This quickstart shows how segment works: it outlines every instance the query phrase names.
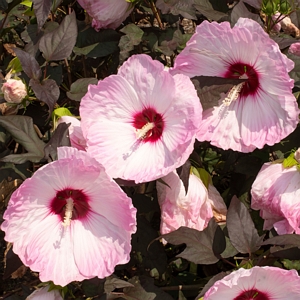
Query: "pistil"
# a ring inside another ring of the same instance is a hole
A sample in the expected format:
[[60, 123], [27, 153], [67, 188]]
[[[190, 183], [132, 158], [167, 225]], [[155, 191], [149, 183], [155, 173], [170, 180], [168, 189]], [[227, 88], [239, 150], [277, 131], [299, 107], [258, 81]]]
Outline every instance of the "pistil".
[[[136, 129], [136, 135], [137, 139], [141, 139], [141, 140], [145, 138], [148, 132], [152, 130], [155, 126], [155, 123], [153, 122], [149, 122], [145, 124], [142, 128], [138, 129]], [[147, 136], [151, 136], [152, 135], [151, 131], [150, 134]]]

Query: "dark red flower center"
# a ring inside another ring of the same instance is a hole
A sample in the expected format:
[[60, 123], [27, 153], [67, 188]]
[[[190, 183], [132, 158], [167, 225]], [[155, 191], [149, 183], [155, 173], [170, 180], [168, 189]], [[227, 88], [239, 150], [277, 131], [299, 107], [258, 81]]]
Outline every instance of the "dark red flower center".
[[259, 87], [259, 80], [258, 75], [254, 68], [251, 66], [247, 64], [239, 63], [234, 63], [236, 64], [232, 64], [224, 75], [225, 78], [232, 78], [236, 79], [240, 78], [247, 79], [244, 84], [240, 93], [241, 98], [242, 97], [246, 97], [249, 95], [255, 95]]
[[243, 292], [239, 295], [232, 300], [270, 300], [270, 297], [266, 294], [255, 289], [250, 289], [252, 290], [245, 291]]
[[63, 222], [69, 215], [72, 220], [79, 219], [83, 219], [88, 213], [90, 209], [90, 205], [88, 203], [88, 198], [81, 190], [66, 189], [57, 192], [55, 197], [52, 200], [50, 205], [52, 213], [59, 215]]
[[162, 115], [158, 113], [152, 108], [145, 108], [143, 111], [138, 113], [134, 115], [133, 126], [135, 127], [136, 131], [137, 138], [145, 142], [156, 142], [161, 137], [164, 127], [164, 121]]

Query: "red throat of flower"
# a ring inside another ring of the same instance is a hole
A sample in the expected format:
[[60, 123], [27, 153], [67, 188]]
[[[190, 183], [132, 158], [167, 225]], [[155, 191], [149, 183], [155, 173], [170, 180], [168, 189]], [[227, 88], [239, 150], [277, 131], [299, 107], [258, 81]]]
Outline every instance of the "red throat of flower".
[[252, 290], [245, 291], [241, 293], [236, 297], [232, 300], [271, 300], [271, 298], [266, 294], [255, 289], [250, 289]]
[[88, 214], [90, 207], [88, 203], [88, 198], [81, 190], [66, 189], [57, 192], [55, 197], [52, 200], [50, 205], [51, 209], [51, 212], [60, 216], [64, 226], [69, 226], [72, 220], [85, 218]]
[[240, 96], [242, 97], [246, 97], [249, 95], [255, 95], [257, 91], [259, 88], [259, 77], [255, 69], [251, 66], [247, 64], [240, 63], [236, 63], [231, 65], [230, 65], [227, 71], [224, 75], [225, 78], [235, 78], [233, 79], [243, 78], [247, 79], [244, 83], [240, 91]]
[[164, 121], [162, 115], [156, 112], [156, 110], [152, 108], [147, 108], [140, 112], [134, 115], [133, 120], [133, 125], [136, 131], [136, 136], [138, 140], [142, 140], [144, 142], [155, 142], [160, 139], [161, 136], [164, 128]]

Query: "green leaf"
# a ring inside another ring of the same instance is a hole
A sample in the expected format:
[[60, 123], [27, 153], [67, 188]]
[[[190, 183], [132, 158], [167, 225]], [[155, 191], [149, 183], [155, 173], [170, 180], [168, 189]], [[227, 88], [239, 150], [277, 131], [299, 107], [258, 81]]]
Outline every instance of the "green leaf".
[[17, 73], [22, 71], [23, 70], [22, 67], [21, 63], [18, 57], [14, 57], [9, 63], [7, 69], [8, 70], [12, 70], [12, 73]]
[[39, 48], [42, 53], [43, 51], [43, 56], [47, 61], [51, 61], [62, 60], [69, 57], [71, 54], [73, 49], [76, 42], [77, 34], [77, 29], [76, 16], [74, 10], [71, 14], [66, 16], [63, 20], [59, 27], [55, 30], [44, 35], [41, 39], [39, 44]]
[[12, 162], [20, 164], [29, 160], [33, 162], [39, 162], [44, 156], [44, 142], [40, 140], [35, 131], [32, 118], [25, 116], [14, 115], [10, 116], [0, 116], [0, 125], [8, 131], [12, 136], [16, 142], [20, 144], [26, 149], [28, 153], [22, 154], [15, 154], [6, 156], [1, 159], [1, 161], [8, 162]]
[[291, 167], [300, 165], [294, 157], [294, 156], [295, 155], [293, 151], [288, 157], [283, 160], [283, 167], [285, 168], [289, 168]]
[[81, 101], [82, 98], [87, 92], [89, 84], [97, 84], [98, 82], [99, 81], [95, 78], [82, 78], [77, 80], [71, 85], [70, 90], [71, 91], [67, 92], [67, 96], [72, 100], [79, 101]]

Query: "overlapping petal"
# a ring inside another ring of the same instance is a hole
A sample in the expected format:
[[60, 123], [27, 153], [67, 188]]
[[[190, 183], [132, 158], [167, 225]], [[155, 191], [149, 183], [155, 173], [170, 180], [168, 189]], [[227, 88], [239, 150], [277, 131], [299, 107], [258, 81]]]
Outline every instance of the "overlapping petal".
[[[136, 210], [132, 205], [131, 201], [113, 180], [108, 177], [100, 164], [86, 153], [73, 148], [59, 148], [58, 154], [59, 160], [48, 164], [36, 171], [32, 177], [28, 179], [13, 193], [6, 211], [1, 229], [5, 231], [5, 239], [13, 244], [13, 250], [19, 256], [23, 263], [34, 271], [40, 272], [40, 280], [45, 281], [53, 280], [55, 284], [64, 286], [72, 281], [81, 280], [97, 276], [102, 278], [111, 274], [117, 264], [123, 264], [129, 260], [131, 234], [136, 231]], [[67, 208], [65, 205], [63, 195], [69, 190], [69, 197], [73, 199], [74, 205], [69, 224], [65, 221]]]
[[99, 81], [98, 85], [91, 85], [81, 102], [80, 111], [83, 133], [87, 141], [87, 151], [101, 163], [111, 177], [142, 182], [154, 180], [167, 174], [184, 163], [192, 151], [199, 122], [201, 118], [202, 109], [194, 87], [188, 77], [183, 75], [172, 76], [166, 71], [161, 63], [154, 61], [147, 55], [135, 55], [128, 59], [119, 70], [118, 75], [114, 75]]
[[[227, 210], [223, 200], [218, 192], [213, 187], [208, 190], [200, 179], [195, 174], [190, 174], [189, 179], [188, 191], [186, 192], [185, 188], [176, 171], [174, 171], [162, 178], [162, 181], [157, 181], [156, 185], [158, 193], [158, 200], [161, 207], [161, 233], [165, 234], [175, 230], [182, 226], [193, 228], [201, 231], [206, 228], [209, 221], [214, 215], [214, 212], [219, 212], [218, 216], [226, 215]], [[224, 220], [222, 218], [217, 221]]]
[[[292, 93], [293, 81], [288, 74], [295, 64], [282, 54], [278, 46], [263, 30], [259, 24], [250, 19], [240, 18], [234, 27], [230, 29], [230, 23], [224, 22], [219, 24], [214, 22], [210, 23], [205, 21], [197, 27], [196, 32], [187, 44], [186, 48], [176, 58], [174, 68], [170, 71], [174, 74], [182, 73], [192, 77], [201, 75], [231, 78], [243, 78], [247, 80], [237, 95], [237, 100], [233, 96], [228, 105], [224, 104], [224, 97], [220, 99], [220, 105], [204, 111], [203, 118], [196, 138], [201, 141], [208, 140], [214, 145], [224, 149], [231, 149], [243, 152], [250, 152], [257, 148], [262, 148], [265, 144], [272, 145], [280, 141], [294, 130], [298, 123], [299, 109], [295, 98]], [[227, 97], [231, 94], [229, 90]]]
[[280, 163], [266, 163], [262, 168], [252, 186], [251, 193], [252, 197], [251, 206], [253, 209], [260, 210], [261, 217], [265, 220], [264, 229], [270, 230], [273, 226], [279, 234], [300, 233], [299, 227], [300, 223], [300, 215], [299, 211], [300, 205], [300, 173], [296, 166], [286, 168]]

